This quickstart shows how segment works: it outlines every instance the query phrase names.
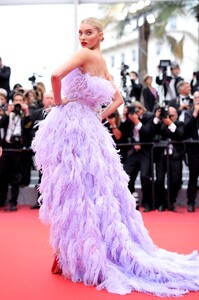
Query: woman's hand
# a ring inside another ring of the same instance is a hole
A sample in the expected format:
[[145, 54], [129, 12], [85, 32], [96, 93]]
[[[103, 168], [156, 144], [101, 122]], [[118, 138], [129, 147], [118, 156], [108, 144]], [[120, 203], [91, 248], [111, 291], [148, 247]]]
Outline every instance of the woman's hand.
[[61, 105], [64, 105], [68, 103], [70, 101], [68, 99], [64, 98], [61, 100]]
[[62, 98], [64, 99], [60, 99], [59, 101], [56, 101], [56, 106], [61, 106], [66, 104], [70, 101], [65, 98]]

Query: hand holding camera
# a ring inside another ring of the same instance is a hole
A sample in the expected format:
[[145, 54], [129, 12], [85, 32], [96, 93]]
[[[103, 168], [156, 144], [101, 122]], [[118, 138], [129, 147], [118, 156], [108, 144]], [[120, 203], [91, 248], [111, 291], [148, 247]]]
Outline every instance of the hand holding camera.
[[107, 119], [109, 124], [111, 125], [109, 126], [116, 126], [116, 121], [115, 116], [116, 115], [113, 114], [109, 115]]
[[168, 117], [168, 107], [166, 106], [159, 106], [155, 111], [155, 117], [161, 120], [169, 118]]
[[163, 118], [162, 121], [166, 126], [169, 126], [173, 123], [169, 117], [168, 115], [167, 118]]
[[9, 103], [7, 110], [7, 114], [9, 115], [12, 111], [17, 117], [17, 115], [20, 116], [24, 113], [25, 116], [28, 116], [29, 114], [29, 110], [28, 105], [24, 103], [23, 104], [15, 103], [17, 104]]
[[23, 103], [21, 106], [22, 111], [23, 111], [25, 116], [28, 116], [29, 114], [29, 108], [27, 104]]
[[134, 112], [129, 112], [128, 116], [131, 121], [136, 125], [140, 122], [139, 119], [138, 114], [137, 116], [136, 112], [132, 113]]

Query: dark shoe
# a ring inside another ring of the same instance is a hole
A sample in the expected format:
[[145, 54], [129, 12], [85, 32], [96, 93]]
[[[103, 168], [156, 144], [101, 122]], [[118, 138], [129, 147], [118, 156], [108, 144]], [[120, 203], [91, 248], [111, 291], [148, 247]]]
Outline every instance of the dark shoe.
[[40, 206], [37, 202], [37, 204], [31, 206], [31, 209], [39, 209], [40, 207]]
[[175, 205], [173, 204], [172, 203], [168, 209], [170, 211], [176, 212], [177, 211]]
[[149, 212], [153, 209], [148, 205], [145, 205], [143, 211], [144, 212]]
[[139, 210], [139, 205], [136, 205], [136, 210]]
[[195, 212], [195, 206], [193, 204], [189, 204], [187, 210], [189, 212]]
[[166, 206], [165, 205], [161, 205], [158, 207], [158, 211], [165, 211], [166, 210]]
[[9, 204], [11, 205], [9, 207], [4, 210], [6, 211], [17, 211], [17, 206], [13, 204]]
[[139, 210], [139, 194], [136, 192], [135, 192], [132, 194], [135, 200], [136, 204], [136, 210]]

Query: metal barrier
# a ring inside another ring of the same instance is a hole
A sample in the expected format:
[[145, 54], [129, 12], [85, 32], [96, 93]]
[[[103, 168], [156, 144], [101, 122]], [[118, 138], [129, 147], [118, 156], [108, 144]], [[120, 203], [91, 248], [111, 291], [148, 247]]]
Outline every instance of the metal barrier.
[[[155, 178], [154, 163], [155, 165], [154, 158], [154, 150], [157, 148], [162, 148], [166, 149], [167, 165], [167, 200], [168, 208], [170, 205], [170, 186], [169, 181], [168, 179], [170, 175], [169, 164], [169, 147], [170, 145], [181, 144], [185, 146], [185, 154], [187, 149], [187, 144], [199, 144], [199, 141], [188, 139], [189, 140], [175, 141], [170, 141], [170, 140], [154, 142], [144, 143], [140, 142], [132, 143], [117, 143], [116, 145], [119, 147], [132, 147], [136, 145], [140, 145], [143, 147], [147, 146], [151, 148], [151, 172], [152, 192], [152, 202], [153, 210], [155, 207]], [[30, 148], [19, 148], [17, 149], [3, 149], [3, 153], [30, 153], [34, 154], [33, 150]]]
[[33, 155], [34, 154], [33, 150], [30, 148], [17, 148], [13, 149], [9, 148], [3, 148], [3, 153], [31, 153], [31, 151]]

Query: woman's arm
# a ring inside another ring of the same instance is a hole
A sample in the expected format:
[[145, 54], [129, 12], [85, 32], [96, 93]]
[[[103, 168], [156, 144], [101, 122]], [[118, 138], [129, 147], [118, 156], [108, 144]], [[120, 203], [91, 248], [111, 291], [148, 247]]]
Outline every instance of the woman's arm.
[[113, 101], [103, 110], [101, 114], [102, 120], [107, 118], [110, 114], [114, 113], [120, 105], [124, 102], [122, 97], [120, 93], [118, 92], [120, 91], [116, 91], [116, 93], [115, 93]]
[[79, 67], [83, 67], [83, 65], [91, 60], [92, 55], [92, 51], [86, 48], [82, 48], [82, 49], [78, 51], [68, 60], [62, 65], [58, 68], [52, 73], [51, 78], [52, 88], [56, 105], [60, 105], [62, 103], [61, 98], [61, 81], [63, 77], [64, 77], [76, 68]]
[[108, 74], [107, 79], [110, 80], [115, 88], [116, 91], [114, 95], [113, 101], [103, 110], [101, 114], [102, 120], [106, 118], [111, 114], [115, 112], [120, 105], [124, 103], [123, 97], [122, 96], [118, 88], [117, 88], [110, 75], [109, 76]]

